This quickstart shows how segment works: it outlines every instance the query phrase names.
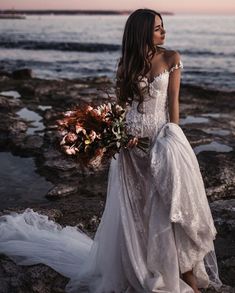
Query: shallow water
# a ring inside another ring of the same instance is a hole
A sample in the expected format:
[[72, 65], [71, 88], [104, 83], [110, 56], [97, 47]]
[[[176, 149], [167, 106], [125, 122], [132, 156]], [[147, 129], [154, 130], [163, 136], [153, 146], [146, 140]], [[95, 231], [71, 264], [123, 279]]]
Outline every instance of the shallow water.
[[226, 136], [230, 134], [230, 131], [229, 130], [221, 129], [203, 129], [203, 131], [209, 134], [211, 134], [221, 136]]
[[0, 195], [1, 193], [0, 209], [14, 207], [18, 206], [21, 203], [27, 203], [29, 204], [35, 202], [46, 202], [47, 200], [44, 196], [53, 186], [51, 182], [46, 181], [45, 178], [39, 175], [36, 170], [36, 166], [32, 158], [24, 158], [12, 155], [10, 152], [0, 152], [0, 159], [1, 163], [0, 174]]
[[47, 106], [39, 105], [38, 108], [39, 109], [43, 111], [47, 110], [52, 109], [52, 106]]
[[[24, 20], [4, 20], [4, 25], [0, 26], [0, 57], [1, 67], [9, 70], [25, 67], [32, 68], [36, 75], [45, 78], [74, 78], [90, 76], [107, 75], [113, 79], [120, 55], [122, 36], [127, 15], [78, 15], [74, 16], [62, 15], [29, 16]], [[182, 82], [186, 84], [200, 85], [214, 89], [229, 90], [235, 90], [235, 55], [234, 51], [235, 45], [235, 15], [182, 15], [178, 14], [173, 16], [167, 15], [163, 16], [166, 33], [166, 40], [164, 47], [175, 50], [180, 51], [184, 67], [182, 74]]]
[[12, 91], [14, 90], [10, 91], [4, 91], [0, 92], [0, 96], [1, 95], [8, 97], [16, 98], [16, 99], [21, 97], [21, 95], [16, 91]]
[[39, 132], [44, 130], [44, 125], [42, 121], [43, 118], [37, 113], [33, 111], [26, 108], [23, 108], [19, 111], [15, 113], [20, 116], [22, 118], [26, 120], [31, 122], [31, 127], [29, 126], [27, 130], [26, 134], [29, 135], [35, 134], [35, 132]]
[[213, 118], [220, 118], [222, 115], [222, 113], [203, 113], [205, 114], [201, 114], [201, 116]]
[[212, 143], [200, 145], [194, 148], [194, 152], [197, 154], [199, 154], [201, 152], [206, 151], [223, 152], [229, 152], [233, 151], [233, 148], [224, 144], [213, 141]]
[[180, 123], [180, 125], [193, 124], [208, 123], [209, 121], [209, 119], [207, 118], [202, 117], [198, 117], [190, 115], [189, 115], [185, 118], [180, 119], [179, 125]]

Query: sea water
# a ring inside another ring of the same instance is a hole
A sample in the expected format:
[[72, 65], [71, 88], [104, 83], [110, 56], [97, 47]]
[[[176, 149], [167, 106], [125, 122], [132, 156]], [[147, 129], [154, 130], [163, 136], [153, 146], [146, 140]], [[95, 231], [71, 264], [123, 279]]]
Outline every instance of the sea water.
[[[49, 79], [60, 78], [66, 78], [70, 79], [91, 76], [107, 75], [111, 78], [115, 78], [115, 72], [121, 52], [122, 33], [128, 15], [27, 15], [25, 20], [9, 19], [0, 20], [0, 70], [11, 70], [28, 67], [33, 69], [36, 76]], [[199, 85], [204, 87], [229, 91], [235, 91], [235, 15], [163, 15], [164, 24], [166, 32], [165, 48], [179, 51], [184, 65], [182, 76], [182, 83], [186, 84]]]

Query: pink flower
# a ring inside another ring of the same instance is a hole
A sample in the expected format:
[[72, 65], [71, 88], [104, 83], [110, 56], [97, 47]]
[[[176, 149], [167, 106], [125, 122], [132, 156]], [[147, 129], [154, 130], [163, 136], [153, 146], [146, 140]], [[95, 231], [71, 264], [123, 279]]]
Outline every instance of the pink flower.
[[69, 155], [75, 155], [76, 153], [76, 148], [74, 147], [64, 146], [63, 148], [66, 154]]
[[72, 143], [76, 141], [78, 137], [75, 133], [69, 132], [66, 136], [66, 140], [65, 138], [66, 142], [71, 143]]
[[76, 132], [77, 134], [81, 132], [83, 132], [83, 134], [86, 134], [86, 130], [80, 125], [82, 124], [77, 123], [75, 126]]
[[67, 110], [64, 114], [65, 117], [69, 117], [75, 115], [76, 113], [76, 111], [70, 110], [68, 112]]
[[89, 135], [90, 141], [93, 142], [97, 136], [96, 132], [95, 132], [93, 129]]
[[87, 111], [89, 111], [93, 110], [93, 107], [89, 105], [87, 108]]
[[70, 132], [68, 134], [64, 135], [64, 136], [61, 142], [60, 141], [60, 145], [63, 145], [67, 143], [73, 143], [77, 140], [78, 136], [74, 133]]

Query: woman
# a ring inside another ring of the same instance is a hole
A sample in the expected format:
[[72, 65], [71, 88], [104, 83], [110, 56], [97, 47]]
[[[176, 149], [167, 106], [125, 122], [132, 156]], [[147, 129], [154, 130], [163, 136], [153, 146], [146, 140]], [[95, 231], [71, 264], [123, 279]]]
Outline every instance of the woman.
[[[1, 217], [0, 228], [0, 252], [5, 253], [19, 264], [28, 265], [38, 263], [44, 263], [71, 279], [66, 288], [66, 292], [117, 293], [147, 293], [154, 292], [177, 293], [186, 293], [201, 292], [197, 289], [212, 286], [216, 289], [221, 286], [213, 243], [216, 233], [199, 168], [196, 158], [187, 140], [178, 124], [179, 118], [179, 104], [180, 70], [183, 66], [179, 53], [158, 46], [164, 44], [165, 32], [161, 15], [153, 10], [139, 9], [131, 14], [127, 21], [123, 37], [122, 52], [117, 73], [117, 94], [119, 102], [128, 106], [126, 118], [128, 132], [136, 137], [129, 141], [128, 148], [120, 150], [116, 160], [112, 159], [109, 172], [107, 198], [104, 212], [94, 240], [75, 228], [71, 227], [62, 228], [53, 222], [29, 209], [22, 214], [14, 214]], [[136, 147], [139, 137], [150, 137], [150, 147], [146, 153]]]

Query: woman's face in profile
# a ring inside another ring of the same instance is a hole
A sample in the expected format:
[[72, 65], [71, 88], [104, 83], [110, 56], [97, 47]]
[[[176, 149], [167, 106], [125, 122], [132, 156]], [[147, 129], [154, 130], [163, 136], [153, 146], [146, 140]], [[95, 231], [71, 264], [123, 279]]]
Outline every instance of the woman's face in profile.
[[164, 42], [166, 31], [164, 30], [161, 18], [157, 15], [155, 17], [155, 21], [153, 35], [153, 41], [154, 45], [160, 45], [164, 44]]

